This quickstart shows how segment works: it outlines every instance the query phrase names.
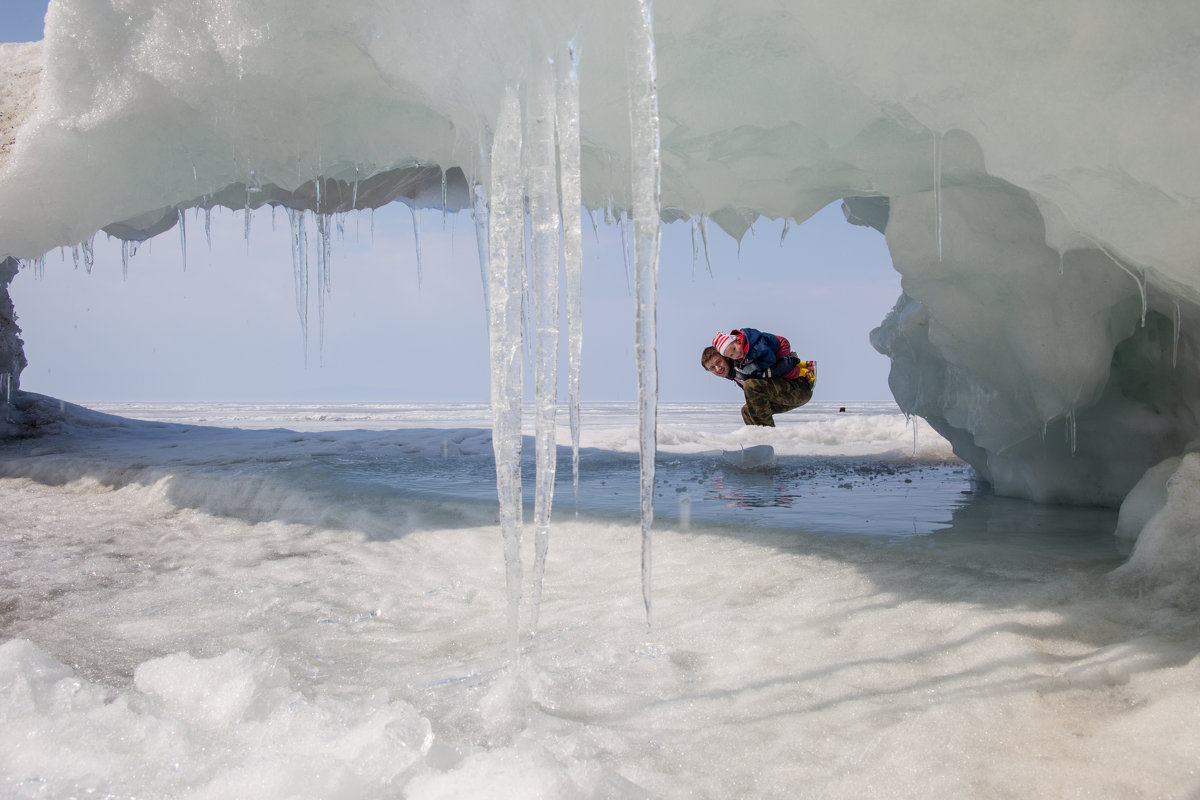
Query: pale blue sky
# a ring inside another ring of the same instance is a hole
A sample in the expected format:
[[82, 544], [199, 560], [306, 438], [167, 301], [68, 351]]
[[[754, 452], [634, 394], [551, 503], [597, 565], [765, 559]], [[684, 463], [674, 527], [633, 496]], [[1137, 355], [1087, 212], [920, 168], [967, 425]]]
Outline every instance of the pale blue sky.
[[[242, 212], [214, 211], [211, 249], [200, 216], [188, 216], [187, 269], [183, 267], [178, 229], [142, 245], [123, 276], [120, 242], [98, 234], [94, 270], [76, 269], [70, 249], [47, 254], [42, 275], [24, 269], [11, 288], [30, 364], [21, 377], [22, 388], [74, 401], [163, 400], [479, 400], [488, 399], [487, 333], [473, 226], [469, 215], [420, 214], [420, 282], [409, 209], [396, 204], [376, 212], [346, 216], [333, 243], [332, 287], [321, 341], [315, 285], [315, 243], [310, 249], [311, 284], [307, 354], [297, 311], [286, 213], [255, 212], [247, 242]], [[737, 388], [702, 371], [698, 355], [716, 331], [745, 325], [786, 335], [800, 355], [820, 362], [816, 399], [829, 401], [888, 400], [887, 359], [870, 348], [867, 337], [899, 297], [899, 283], [880, 233], [846, 224], [836, 203], [802, 225], [793, 225], [781, 245], [782, 222], [761, 219], [740, 245], [710, 224], [710, 275], [703, 253], [695, 260], [687, 222], [663, 227], [658, 320], [660, 398], [666, 402], [738, 400]], [[631, 285], [616, 228], [602, 225], [595, 233], [585, 219], [583, 400], [635, 400]], [[9, 0], [0, 23], [0, 41], [40, 39], [45, 0]], [[565, 376], [565, 338], [560, 355]]]

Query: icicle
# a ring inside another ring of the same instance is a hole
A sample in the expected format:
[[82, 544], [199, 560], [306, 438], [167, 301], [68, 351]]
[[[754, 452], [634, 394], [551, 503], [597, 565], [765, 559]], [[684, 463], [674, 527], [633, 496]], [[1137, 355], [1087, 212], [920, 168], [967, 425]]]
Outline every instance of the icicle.
[[652, 607], [651, 603], [653, 495], [655, 475], [657, 394], [656, 320], [658, 263], [661, 228], [659, 119], [655, 69], [655, 55], [650, 0], [631, 0], [635, 16], [627, 51], [630, 80], [630, 104], [632, 139], [631, 180], [636, 272], [635, 321], [635, 348], [638, 370], [640, 466], [641, 470], [642, 572], [643, 595], [648, 628], [652, 627]]
[[128, 276], [128, 267], [130, 255], [129, 244], [128, 240], [122, 240], [121, 243], [122, 268], [123, 280], [127, 280]]
[[251, 215], [249, 192], [247, 191], [246, 199], [244, 209], [244, 237], [246, 245], [246, 251], [249, 255], [250, 249]]
[[785, 218], [780, 238], [780, 246], [782, 247], [787, 236], [790, 230], [791, 220]]
[[304, 357], [307, 364], [308, 336], [307, 332], [308, 292], [307, 240], [305, 228], [305, 211], [287, 208], [290, 228], [296, 307], [300, 323], [304, 346]]
[[620, 237], [627, 289], [632, 295], [632, 290], [630, 278], [630, 244], [628, 230], [628, 226], [629, 218], [625, 212], [621, 211], [617, 219], [617, 226]]
[[1179, 345], [1181, 328], [1181, 308], [1178, 298], [1174, 302], [1174, 337], [1172, 362], [1173, 368], [1177, 367]]
[[359, 185], [359, 168], [356, 163], [355, 170], [355, 177], [352, 186], [352, 197], [351, 208], [357, 211], [357, 197]]
[[442, 211], [443, 231], [445, 230], [447, 222], [447, 185], [446, 172], [443, 168], [441, 172], [441, 191]]
[[186, 225], [184, 213], [182, 209], [178, 209], [178, 223], [180, 231], [180, 242], [181, 250], [182, 270], [186, 272], [187, 264], [187, 250]]
[[943, 260], [942, 221], [942, 134], [935, 131], [934, 136], [935, 149], [934, 178], [934, 200], [936, 220], [936, 243], [939, 263]]
[[517, 92], [509, 87], [499, 116], [492, 151], [489, 227], [489, 323], [491, 360], [491, 404], [500, 522], [504, 545], [508, 607], [507, 634], [510, 663], [515, 666], [519, 659], [519, 611], [521, 592], [521, 538], [522, 516], [521, 457], [521, 406], [523, 394], [522, 325], [522, 294], [524, 282], [524, 188], [521, 181], [520, 160], [522, 141], [520, 126], [521, 110]]
[[699, 228], [706, 262], [706, 267], [711, 277], [713, 272], [711, 264], [707, 233], [708, 220], [707, 216], [702, 215], [700, 219], [700, 224]]
[[211, 207], [206, 207], [204, 211], [204, 226], [207, 246], [211, 254], [212, 247], [211, 234]]
[[1073, 457], [1076, 453], [1076, 415], [1074, 407], [1070, 407], [1067, 412], [1066, 417], [1066, 431], [1067, 441], [1070, 448], [1070, 452]]
[[913, 417], [911, 421], [912, 422], [913, 436], [913, 446], [912, 455], [915, 457], [918, 451], [918, 437], [919, 427], [917, 418]]
[[475, 227], [478, 259], [481, 275], [485, 313], [490, 316], [490, 311], [488, 261], [488, 239], [489, 219], [487, 201], [485, 190], [482, 184], [476, 183], [473, 188], [473, 218]]
[[318, 300], [318, 351], [323, 364], [323, 344], [325, 325], [325, 314], [326, 296], [331, 293], [331, 251], [329, 225], [330, 219], [329, 214], [315, 214], [318, 228], [317, 288]]
[[80, 258], [80, 248], [78, 244], [72, 247], [72, 252], [74, 267], [76, 270], [79, 268]]
[[557, 101], [552, 61], [540, 66], [530, 87], [524, 130], [526, 195], [529, 201], [533, 272], [532, 282], [535, 340], [535, 441], [536, 463], [534, 521], [534, 572], [532, 581], [530, 635], [536, 636], [542, 584], [547, 556], [556, 471], [556, 423], [558, 375], [560, 236], [561, 225], [558, 186], [555, 123]]
[[558, 137], [564, 265], [568, 328], [568, 386], [572, 459], [572, 482], [576, 503], [578, 507], [582, 347], [582, 217], [579, 76], [579, 53], [577, 43], [573, 41], [568, 46], [569, 69], [559, 86], [556, 119]]
[[599, 222], [597, 218], [598, 210], [594, 209], [589, 209], [588, 214], [590, 220], [593, 228], [594, 239], [597, 245], [599, 245]]
[[1080, 234], [1095, 244], [1098, 249], [1116, 265], [1134, 279], [1138, 286], [1141, 297], [1142, 310], [1141, 317], [1141, 327], [1145, 328], [1148, 309], [1148, 302], [1144, 269], [1140, 276], [1120, 261], [1100, 242], [1087, 234], [1080, 232]]
[[690, 217], [690, 227], [692, 251], [692, 279], [695, 281], [696, 267], [699, 257], [699, 249], [697, 240], [698, 230], [697, 221], [695, 217]]
[[420, 293], [422, 278], [422, 256], [420, 238], [420, 234], [419, 213], [415, 207], [409, 206], [414, 239], [414, 246], [416, 262], [418, 293]]

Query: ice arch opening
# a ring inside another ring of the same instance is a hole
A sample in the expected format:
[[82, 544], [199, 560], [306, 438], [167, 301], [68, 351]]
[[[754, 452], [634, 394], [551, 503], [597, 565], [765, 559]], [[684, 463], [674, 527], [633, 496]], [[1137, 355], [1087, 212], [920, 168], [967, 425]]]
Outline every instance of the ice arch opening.
[[[736, 237], [756, 214], [800, 220], [840, 196], [889, 197], [888, 243], [906, 295], [873, 339], [893, 360], [893, 388], [901, 405], [934, 423], [999, 491], [1044, 500], [1116, 504], [1148, 466], [1188, 450], [1197, 426], [1194, 330], [1200, 293], [1195, 275], [1198, 160], [1190, 155], [1196, 119], [1197, 9], [1181, 2], [1134, 10], [1119, 2], [1069, 4], [1049, 10], [1034, 2], [949, 11], [937, 2], [864, 10], [833, 2], [781, 8], [664, 1], [655, 4], [663, 219], [704, 214]], [[469, 184], [487, 185], [506, 90], [532, 75], [539, 58], [558, 58], [572, 42], [581, 59], [582, 199], [590, 208], [631, 207], [628, 79], [625, 50], [630, 10], [622, 4], [456, 3], [411, 16], [392, 4], [362, 0], [333, 15], [269, 3], [196, 2], [184, 7], [63, 0], [51, 4], [45, 44], [5, 48], [5, 146], [0, 159], [0, 254], [33, 259], [54, 246], [76, 246], [95, 229], [152, 215], [163, 225], [179, 207], [209, 202], [232, 186], [294, 193], [333, 179], [349, 185], [397, 170], [459, 164]]]

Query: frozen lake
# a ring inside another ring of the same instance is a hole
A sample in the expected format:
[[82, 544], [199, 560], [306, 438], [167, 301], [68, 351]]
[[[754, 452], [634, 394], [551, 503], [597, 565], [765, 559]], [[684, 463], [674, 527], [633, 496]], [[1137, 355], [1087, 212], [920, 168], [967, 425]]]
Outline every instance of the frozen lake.
[[[48, 436], [0, 445], [0, 507], [5, 508], [0, 576], [0, 797], [714, 797], [1192, 797], [1200, 787], [1196, 771], [1199, 644], [1194, 610], [1174, 607], [1121, 576], [1113, 510], [1039, 506], [992, 496], [934, 433], [885, 404], [815, 405], [781, 416], [776, 430], [744, 428], [734, 405], [666, 406], [660, 410], [653, 571], [654, 624], [647, 630], [640, 586], [636, 432], [631, 405], [585, 407], [578, 499], [572, 484], [569, 438], [560, 429], [557, 497], [537, 637], [525, 638], [519, 669], [505, 669], [505, 570], [498, 527], [488, 412], [485, 405], [94, 405], [117, 418], [75, 411]], [[770, 443], [775, 464], [745, 469], [737, 454]], [[533, 499], [531, 462], [524, 469], [526, 503]]]

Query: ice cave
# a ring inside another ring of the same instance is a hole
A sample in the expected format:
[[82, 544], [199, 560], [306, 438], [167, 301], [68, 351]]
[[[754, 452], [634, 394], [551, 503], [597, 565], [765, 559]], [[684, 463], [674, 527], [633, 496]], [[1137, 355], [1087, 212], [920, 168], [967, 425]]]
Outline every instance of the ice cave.
[[[652, 398], [653, 319], [653, 271], [658, 221], [689, 219], [740, 238], [758, 216], [801, 221], [840, 197], [849, 222], [875, 227], [885, 237], [904, 292], [870, 339], [891, 361], [890, 385], [901, 408], [930, 422], [998, 493], [1041, 501], [1119, 506], [1141, 480], [1190, 482], [1192, 471], [1152, 468], [1188, 453], [1197, 435], [1200, 308], [1200, 159], [1193, 153], [1200, 124], [1200, 5], [1182, 0], [1137, 5], [1114, 0], [870, 3], [821, 1], [768, 3], [463, 0], [426, 4], [358, 0], [338, 4], [235, 0], [51, 0], [43, 42], [0, 45], [0, 255], [6, 284], [18, 267], [60, 247], [78, 264], [98, 230], [134, 242], [165, 233], [196, 209], [278, 204], [292, 210], [292, 223], [322, 230], [333, 214], [398, 201], [421, 207], [474, 208], [494, 274], [506, 256], [502, 232], [531, 217], [533, 248], [557, 251], [572, 229], [571, 207], [633, 219], [646, 283], [637, 298], [647, 317], [641, 348]], [[11, 309], [0, 309], [0, 365], [7, 401], [19, 391], [24, 360]]]

